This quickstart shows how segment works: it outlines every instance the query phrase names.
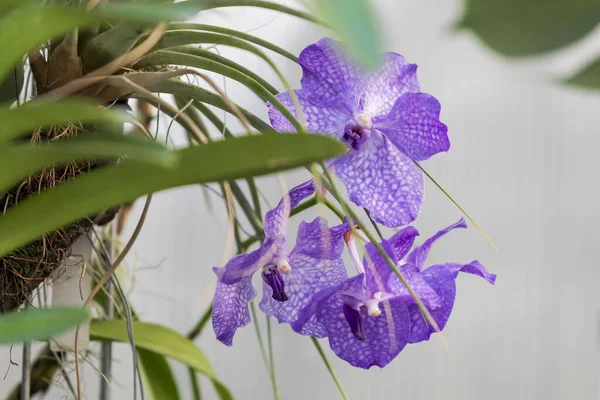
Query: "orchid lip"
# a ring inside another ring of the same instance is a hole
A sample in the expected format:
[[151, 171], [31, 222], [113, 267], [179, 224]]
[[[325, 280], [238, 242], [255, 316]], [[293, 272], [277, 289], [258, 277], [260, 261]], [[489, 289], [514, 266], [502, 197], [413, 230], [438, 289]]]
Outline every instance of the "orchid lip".
[[365, 341], [366, 339], [364, 332], [362, 317], [361, 312], [347, 304], [343, 304], [343, 312], [346, 319], [355, 338], [361, 341]]
[[262, 274], [263, 281], [271, 288], [273, 292], [272, 297], [277, 301], [284, 302], [288, 300], [288, 298], [285, 292], [285, 284], [283, 278], [280, 273], [276, 265], [271, 264], [263, 269]]

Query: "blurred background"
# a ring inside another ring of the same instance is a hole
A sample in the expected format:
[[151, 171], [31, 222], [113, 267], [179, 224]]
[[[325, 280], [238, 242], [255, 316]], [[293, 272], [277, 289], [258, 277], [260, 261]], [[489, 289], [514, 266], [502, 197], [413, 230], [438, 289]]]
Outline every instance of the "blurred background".
[[[458, 293], [452, 318], [444, 331], [447, 350], [439, 335], [424, 343], [407, 347], [386, 369], [359, 370], [334, 357], [323, 340], [335, 370], [351, 399], [405, 398], [416, 399], [600, 399], [600, 303], [598, 294], [597, 227], [600, 222], [597, 153], [600, 142], [600, 95], [566, 87], [558, 80], [581, 67], [584, 60], [600, 50], [600, 33], [598, 29], [576, 45], [550, 55], [517, 62], [494, 53], [472, 34], [452, 28], [462, 13], [463, 1], [419, 1], [375, 0], [387, 50], [402, 54], [417, 65], [422, 91], [435, 95], [442, 104], [442, 120], [448, 125], [452, 146], [450, 153], [435, 156], [423, 165], [487, 231], [499, 249], [495, 251], [475, 228], [450, 234], [435, 247], [430, 260], [435, 262], [479, 260], [498, 277], [495, 288], [477, 278], [463, 274], [457, 281]], [[144, 228], [128, 260], [129, 272], [136, 271], [128, 285], [133, 305], [145, 321], [157, 322], [187, 333], [210, 304], [216, 281], [211, 267], [222, 264], [227, 216], [221, 200], [195, 186], [156, 195]], [[276, 374], [282, 399], [335, 399], [340, 395], [309, 339], [292, 333], [287, 325], [273, 327]], [[261, 358], [253, 326], [239, 330], [231, 349], [218, 342], [209, 326], [197, 342], [237, 399], [266, 399], [272, 397], [268, 375]], [[229, 26], [258, 35], [296, 54], [326, 34], [313, 24], [264, 10], [233, 9], [205, 14], [201, 22]], [[460, 218], [462, 213], [429, 181], [422, 214], [415, 224], [423, 239]], [[132, 398], [131, 353], [126, 344], [115, 344], [114, 399]], [[229, 96], [264, 119], [267, 112], [262, 101], [240, 85], [229, 81], [223, 83]], [[227, 48], [218, 49], [271, 82], [279, 82], [271, 69], [259, 58]], [[0, 393], [7, 393], [20, 379], [20, 368], [9, 368], [8, 348], [0, 349], [7, 375], [0, 383]], [[270, 206], [277, 204], [282, 192], [274, 176], [257, 180]], [[298, 88], [301, 74], [299, 66], [275, 55], [286, 77]], [[97, 393], [99, 373], [87, 364], [83, 366], [86, 393]], [[284, 174], [289, 187], [308, 179], [304, 169]], [[186, 367], [172, 362], [178, 380], [188, 380]], [[129, 237], [142, 206], [137, 202], [125, 238]], [[56, 386], [46, 399], [65, 399], [65, 390]], [[182, 399], [192, 398], [187, 384], [181, 385]], [[19, 364], [21, 351], [15, 345], [11, 358]], [[302, 215], [306, 220], [318, 215], [316, 210]], [[206, 399], [217, 398], [207, 387]]]

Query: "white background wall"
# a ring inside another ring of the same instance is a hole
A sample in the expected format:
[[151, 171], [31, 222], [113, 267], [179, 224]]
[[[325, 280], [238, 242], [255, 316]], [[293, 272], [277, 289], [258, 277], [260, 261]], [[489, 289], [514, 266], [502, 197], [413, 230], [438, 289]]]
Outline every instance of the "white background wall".
[[[452, 151], [434, 157], [424, 165], [484, 227], [500, 249], [496, 253], [474, 228], [452, 234], [435, 247], [432, 261], [467, 261], [477, 258], [499, 276], [495, 288], [472, 276], [460, 276], [454, 313], [444, 333], [450, 349], [447, 353], [439, 339], [406, 348], [386, 369], [356, 370], [327, 352], [351, 399], [407, 398], [414, 399], [599, 399], [600, 353], [597, 245], [596, 227], [600, 221], [596, 146], [600, 145], [600, 95], [572, 90], [554, 82], [554, 75], [575, 69], [585, 56], [600, 50], [598, 32], [575, 49], [529, 62], [511, 62], [492, 53], [469, 33], [454, 33], [450, 26], [460, 15], [462, 1], [439, 1], [377, 0], [387, 50], [399, 52], [418, 65], [422, 90], [433, 94], [442, 102], [442, 119], [450, 128]], [[156, 195], [147, 222], [128, 264], [138, 269], [132, 291], [133, 304], [145, 320], [164, 324], [186, 333], [209, 305], [214, 279], [211, 267], [221, 263], [225, 232], [224, 208], [214, 196], [212, 211], [207, 211], [207, 201], [199, 187], [189, 187]], [[339, 396], [309, 339], [293, 334], [287, 326], [274, 326], [274, 342], [277, 377], [283, 399], [335, 399]], [[238, 399], [267, 399], [273, 397], [252, 326], [240, 330], [231, 349], [216, 342], [209, 328], [197, 342]], [[326, 34], [311, 24], [265, 11], [231, 10], [205, 13], [198, 21], [223, 24], [242, 30], [261, 27], [253, 32], [296, 53]], [[425, 237], [461, 217], [457, 209], [430, 183], [422, 213], [416, 225]], [[115, 399], [132, 399], [131, 356], [126, 345], [116, 348]], [[229, 96], [264, 118], [267, 114], [259, 99], [240, 86], [227, 82]], [[280, 87], [274, 74], [257, 57], [221, 48], [223, 54], [230, 55]], [[89, 399], [96, 399], [99, 373], [86, 366], [84, 378]], [[278, 202], [280, 191], [273, 177], [258, 180], [271, 204]], [[274, 57], [295, 86], [299, 85], [300, 69], [285, 59]], [[5, 381], [0, 381], [0, 393], [6, 393], [19, 378], [20, 369], [12, 366]], [[173, 362], [184, 400], [190, 397], [185, 369]], [[308, 178], [302, 169], [285, 175], [290, 186]], [[54, 389], [48, 399], [65, 398], [63, 389]], [[3, 349], [1, 359], [8, 368], [8, 352]], [[15, 349], [14, 358], [19, 363], [20, 350]], [[208, 390], [207, 399], [216, 398]]]

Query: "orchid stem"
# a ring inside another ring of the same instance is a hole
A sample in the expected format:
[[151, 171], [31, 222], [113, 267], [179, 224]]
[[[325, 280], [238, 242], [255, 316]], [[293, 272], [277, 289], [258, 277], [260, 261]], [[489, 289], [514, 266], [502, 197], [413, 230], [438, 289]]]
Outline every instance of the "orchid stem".
[[311, 335], [311, 339], [319, 354], [322, 360], [339, 390], [344, 400], [349, 400], [342, 386], [326, 356], [316, 337], [312, 336]]
[[274, 356], [272, 344], [272, 332], [271, 328], [270, 317], [266, 314], [267, 335], [268, 351], [269, 355], [270, 369], [270, 377], [275, 400], [279, 399], [279, 393], [276, 382], [274, 360]]
[[271, 373], [269, 364], [262, 337], [258, 323], [257, 315], [255, 307], [254, 302], [250, 302], [250, 309], [252, 316], [257, 337], [262, 358], [265, 365], [268, 373], [271, 377]]

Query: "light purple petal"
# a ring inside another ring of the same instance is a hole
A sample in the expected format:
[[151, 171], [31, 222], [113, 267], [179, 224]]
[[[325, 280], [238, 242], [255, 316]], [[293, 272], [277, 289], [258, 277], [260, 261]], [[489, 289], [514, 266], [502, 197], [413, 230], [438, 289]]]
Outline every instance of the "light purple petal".
[[245, 277], [250, 277], [261, 267], [274, 257], [279, 246], [275, 242], [274, 240], [267, 238], [263, 243], [260, 248], [249, 253], [241, 254], [235, 256], [223, 267], [213, 268], [220, 282], [228, 285], [236, 283]]
[[417, 229], [411, 226], [409, 226], [401, 230], [396, 233], [387, 241], [389, 244], [393, 252], [393, 260], [397, 263], [401, 261], [411, 249], [417, 236], [419, 236], [419, 233]]
[[314, 294], [306, 306], [299, 311], [296, 319], [291, 325], [293, 330], [303, 335], [312, 336], [322, 338], [327, 336], [327, 331], [323, 323], [319, 320], [318, 315], [321, 309], [326, 306], [333, 296], [344, 294], [350, 295], [357, 298], [363, 298], [365, 295], [365, 278], [363, 273], [344, 281], [336, 286], [326, 288]]
[[248, 308], [248, 304], [256, 295], [256, 291], [252, 285], [251, 280], [251, 276], [247, 276], [237, 282], [237, 283], [229, 285], [219, 282], [217, 284], [212, 311], [212, 325], [218, 340], [228, 346], [231, 346], [235, 332], [238, 328], [247, 325], [250, 321], [250, 317]]
[[423, 198], [423, 174], [413, 162], [396, 148], [384, 137], [379, 132], [375, 131], [359, 150], [350, 152], [346, 155], [341, 157], [334, 165], [335, 172], [346, 185], [350, 200], [360, 206], [367, 208], [374, 220], [386, 226], [393, 227], [405, 225], [413, 221], [419, 214]]
[[424, 93], [406, 93], [397, 100], [387, 116], [380, 119], [374, 120], [374, 127], [384, 133], [392, 143], [410, 158], [417, 161], [426, 160], [435, 154], [449, 150], [450, 144], [447, 133], [447, 126], [438, 120], [441, 107], [439, 103], [434, 97]]
[[[454, 304], [456, 293], [456, 289], [454, 275], [449, 269], [442, 265], [438, 265], [427, 269], [421, 273], [423, 278], [437, 293], [442, 299], [441, 305], [437, 308], [433, 310], [429, 309], [430, 314], [435, 321], [441, 331], [446, 325]], [[408, 343], [416, 343], [430, 339], [431, 334], [435, 332], [434, 328], [428, 323], [416, 304], [410, 304], [408, 307], [410, 315], [411, 323], [410, 333]]]
[[349, 228], [348, 223], [329, 229], [325, 218], [318, 217], [310, 223], [302, 222], [299, 229], [297, 244], [290, 254], [289, 261], [291, 268], [291, 272], [282, 274], [285, 284], [285, 290], [288, 300], [283, 303], [272, 298], [272, 288], [263, 283], [263, 298], [260, 304], [261, 310], [267, 314], [276, 318], [281, 323], [290, 323], [296, 320], [299, 312], [302, 308], [306, 307], [316, 293], [326, 288], [336, 286], [347, 280], [347, 273], [341, 257], [344, 248], [343, 235]]
[[343, 301], [342, 296], [338, 294], [330, 298], [326, 305], [319, 312], [319, 320], [323, 322], [327, 329], [330, 346], [336, 355], [356, 367], [367, 369], [375, 365], [383, 368], [397, 356], [407, 343], [410, 324], [407, 306], [403, 302], [392, 300], [380, 303], [381, 315], [373, 317], [363, 314], [363, 328], [366, 340], [362, 341], [357, 339], [353, 334], [343, 312]]
[[425, 265], [426, 260], [430, 250], [434, 242], [440, 238], [454, 229], [459, 228], [467, 228], [467, 224], [462, 217], [459, 221], [439, 231], [434, 235], [425, 241], [422, 245], [417, 247], [409, 254], [406, 261], [415, 265], [422, 270]]
[[450, 263], [445, 264], [446, 267], [452, 271], [455, 277], [457, 277], [458, 273], [461, 272], [472, 274], [481, 277], [490, 283], [495, 285], [496, 278], [496, 274], [489, 273], [486, 269], [482, 264], [475, 260], [470, 263], [466, 264]]
[[366, 77], [364, 72], [358, 64], [354, 62], [342, 47], [340, 43], [331, 39], [325, 38], [303, 49], [299, 57], [299, 63], [303, 69], [303, 76], [301, 82], [303, 92], [311, 102], [325, 107], [346, 109], [350, 114], [354, 114], [358, 107], [359, 100], [366, 84]]
[[301, 201], [315, 192], [314, 182], [312, 179], [293, 188], [285, 195], [283, 197], [275, 208], [266, 213], [264, 227], [265, 237], [273, 239], [282, 237], [286, 237], [289, 217], [292, 208], [296, 207]]
[[[297, 90], [296, 93], [306, 124], [306, 128], [309, 132], [320, 133], [339, 139], [344, 134], [344, 126], [351, 116], [347, 111], [343, 109], [320, 106], [309, 101], [301, 90]], [[280, 132], [296, 132], [296, 129], [281, 112], [270, 103], [268, 103], [268, 112], [271, 124], [274, 129]], [[289, 92], [281, 93], [276, 96], [292, 113], [299, 121], [302, 121], [298, 114]]]
[[383, 63], [379, 70], [369, 78], [361, 102], [363, 112], [374, 118], [386, 116], [392, 108], [400, 96], [408, 92], [420, 92], [419, 83], [417, 77], [417, 65], [408, 63], [404, 57], [395, 53], [385, 53], [383, 59]]
[[[426, 306], [430, 309], [437, 309], [442, 305], [443, 299], [427, 281], [424, 277], [419, 268], [412, 264], [405, 264], [399, 267], [399, 269], [402, 275], [412, 289]], [[389, 276], [388, 286], [393, 294], [400, 300], [410, 303], [417, 303], [406, 287], [395, 274]]]

